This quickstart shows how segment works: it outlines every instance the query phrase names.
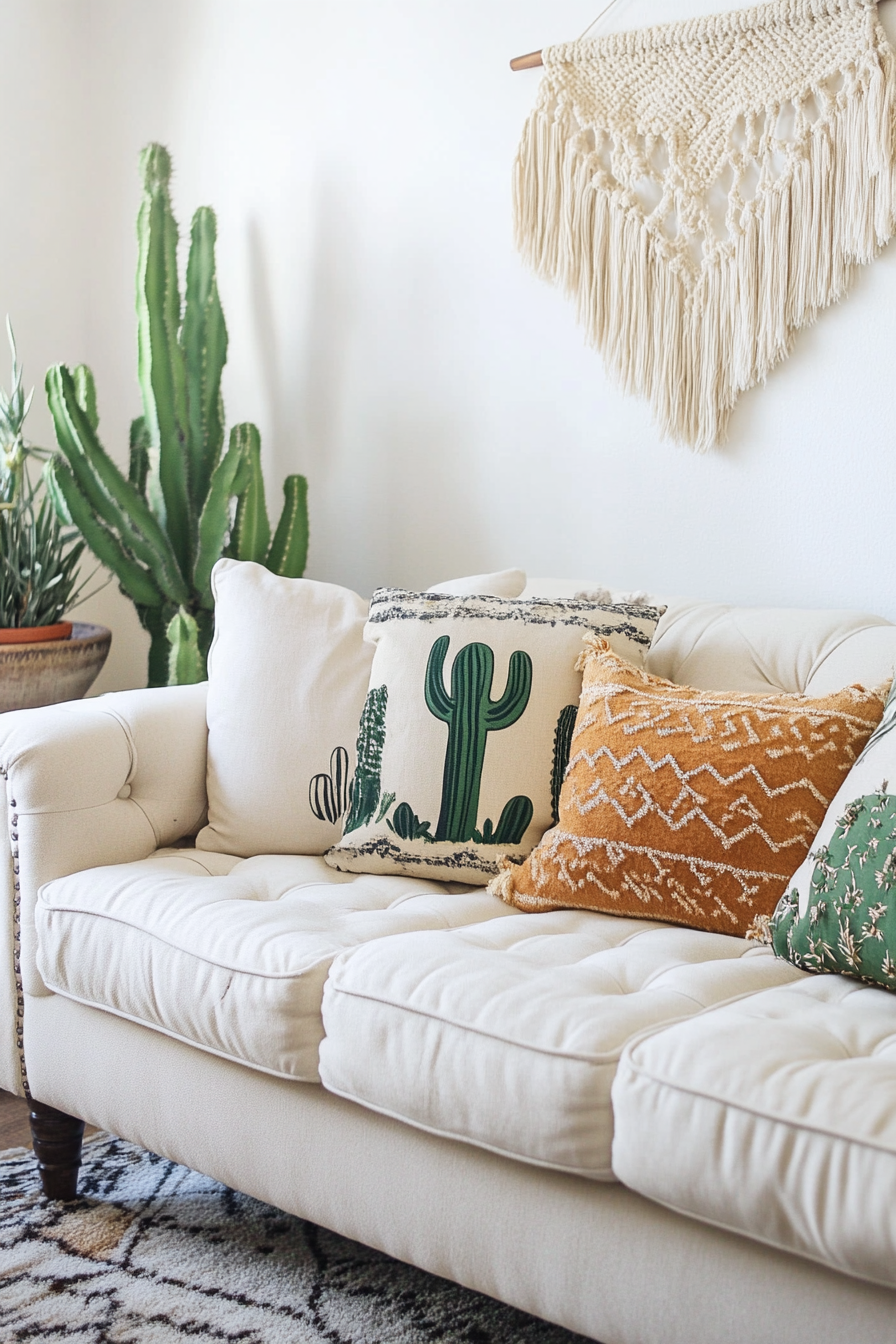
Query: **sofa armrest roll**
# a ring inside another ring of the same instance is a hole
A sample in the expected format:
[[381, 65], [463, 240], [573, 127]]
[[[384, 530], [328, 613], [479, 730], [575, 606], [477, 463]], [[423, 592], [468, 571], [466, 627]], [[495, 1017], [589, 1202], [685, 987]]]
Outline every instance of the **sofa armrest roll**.
[[0, 1051], [0, 1087], [22, 1091], [23, 994], [48, 994], [36, 968], [34, 910], [38, 890], [47, 881], [95, 866], [136, 861], [197, 831], [206, 817], [206, 683], [194, 686], [121, 692], [45, 708], [11, 712], [0, 716], [0, 784], [5, 795], [8, 844], [2, 855], [4, 910], [0, 923], [0, 1010], [15, 1027], [3, 1029]]

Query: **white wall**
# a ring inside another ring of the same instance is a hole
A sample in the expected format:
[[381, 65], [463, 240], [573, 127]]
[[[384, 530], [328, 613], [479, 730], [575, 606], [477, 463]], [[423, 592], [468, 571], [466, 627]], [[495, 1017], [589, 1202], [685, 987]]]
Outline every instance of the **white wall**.
[[[212, 203], [219, 218], [219, 281], [231, 338], [225, 393], [229, 421], [254, 418], [262, 428], [272, 512], [286, 471], [309, 475], [313, 518], [309, 575], [370, 591], [379, 583], [425, 584], [454, 574], [518, 563], [534, 574], [581, 575], [625, 585], [749, 603], [863, 607], [896, 618], [893, 478], [896, 251], [863, 272], [852, 296], [799, 338], [795, 355], [738, 406], [728, 446], [701, 457], [658, 440], [646, 405], [620, 395], [584, 343], [568, 303], [525, 271], [512, 249], [509, 176], [519, 132], [534, 98], [538, 74], [508, 72], [510, 56], [579, 34], [598, 7], [594, 0], [460, 0], [438, 6], [416, 0], [82, 0], [29, 0], [28, 7], [1, 0], [0, 39], [25, 28], [3, 97], [17, 157], [16, 191], [5, 172], [0, 220], [0, 310], [11, 309], [32, 378], [52, 359], [88, 360], [96, 371], [105, 441], [124, 459], [128, 420], [138, 412], [133, 305], [138, 150], [148, 139], [162, 139], [174, 154], [176, 206], [184, 233], [196, 204]], [[111, 589], [89, 610], [115, 627], [115, 651], [98, 689], [139, 682], [145, 653], [129, 605]], [[671, 19], [717, 7], [703, 0], [623, 0], [612, 17], [617, 27], [660, 12]]]

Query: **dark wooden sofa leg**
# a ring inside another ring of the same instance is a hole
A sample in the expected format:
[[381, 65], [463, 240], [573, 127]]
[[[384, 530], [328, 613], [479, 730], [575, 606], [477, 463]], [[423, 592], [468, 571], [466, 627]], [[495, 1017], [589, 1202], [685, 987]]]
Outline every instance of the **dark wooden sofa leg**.
[[34, 1151], [37, 1160], [43, 1193], [47, 1198], [64, 1201], [73, 1200], [77, 1195], [77, 1185], [85, 1123], [41, 1102], [29, 1098], [29, 1118]]

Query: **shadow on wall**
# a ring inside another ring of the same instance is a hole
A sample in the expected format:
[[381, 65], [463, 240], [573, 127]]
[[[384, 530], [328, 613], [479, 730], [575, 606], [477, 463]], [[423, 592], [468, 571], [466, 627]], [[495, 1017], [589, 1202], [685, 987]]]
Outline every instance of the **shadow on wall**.
[[[340, 513], [328, 508], [328, 501], [339, 492], [340, 407], [345, 406], [347, 393], [347, 366], [354, 337], [353, 260], [355, 256], [347, 210], [333, 185], [324, 180], [317, 190], [312, 244], [304, 268], [294, 256], [282, 269], [288, 274], [308, 276], [304, 322], [294, 322], [290, 311], [278, 313], [277, 292], [273, 277], [278, 271], [257, 216], [248, 219], [247, 248], [252, 316], [259, 357], [258, 362], [271, 438], [265, 446], [265, 459], [275, 465], [275, 476], [300, 470], [309, 478], [311, 529], [309, 576], [341, 581], [331, 571], [331, 532], [344, 524], [345, 499]], [[295, 294], [295, 307], [302, 307], [302, 294]], [[334, 547], [341, 547], [339, 534], [333, 536]]]
[[[314, 198], [312, 240], [303, 266], [275, 262], [258, 218], [250, 219], [246, 232], [253, 321], [270, 433], [265, 455], [276, 476], [299, 469], [309, 476], [311, 527], [309, 576], [347, 584], [368, 593], [381, 583], [423, 585], [491, 563], [488, 539], [490, 510], [477, 487], [477, 469], [468, 452], [470, 426], [459, 415], [458, 381], [468, 374], [445, 364], [445, 329], [452, 321], [451, 288], [438, 255], [421, 250], [418, 238], [402, 237], [399, 219], [391, 258], [380, 255], [367, 266], [356, 192], [335, 176], [320, 176]], [[273, 275], [290, 272], [306, 278], [304, 323], [290, 331], [291, 317], [279, 301]]]

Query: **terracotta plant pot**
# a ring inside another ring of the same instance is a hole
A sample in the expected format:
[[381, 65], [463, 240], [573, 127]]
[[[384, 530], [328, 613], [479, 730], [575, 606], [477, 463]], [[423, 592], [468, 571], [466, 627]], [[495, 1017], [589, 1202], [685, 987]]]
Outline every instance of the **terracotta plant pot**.
[[83, 697], [96, 678], [105, 662], [111, 643], [111, 630], [98, 625], [73, 623], [70, 639], [54, 633], [59, 627], [35, 628], [29, 631], [5, 631], [7, 635], [29, 634], [31, 638], [25, 642], [0, 641], [0, 712], [48, 705]]
[[0, 628], [0, 645], [5, 644], [35, 643], [67, 639], [71, 638], [73, 627], [72, 622], [63, 621], [52, 625], [36, 627]]

